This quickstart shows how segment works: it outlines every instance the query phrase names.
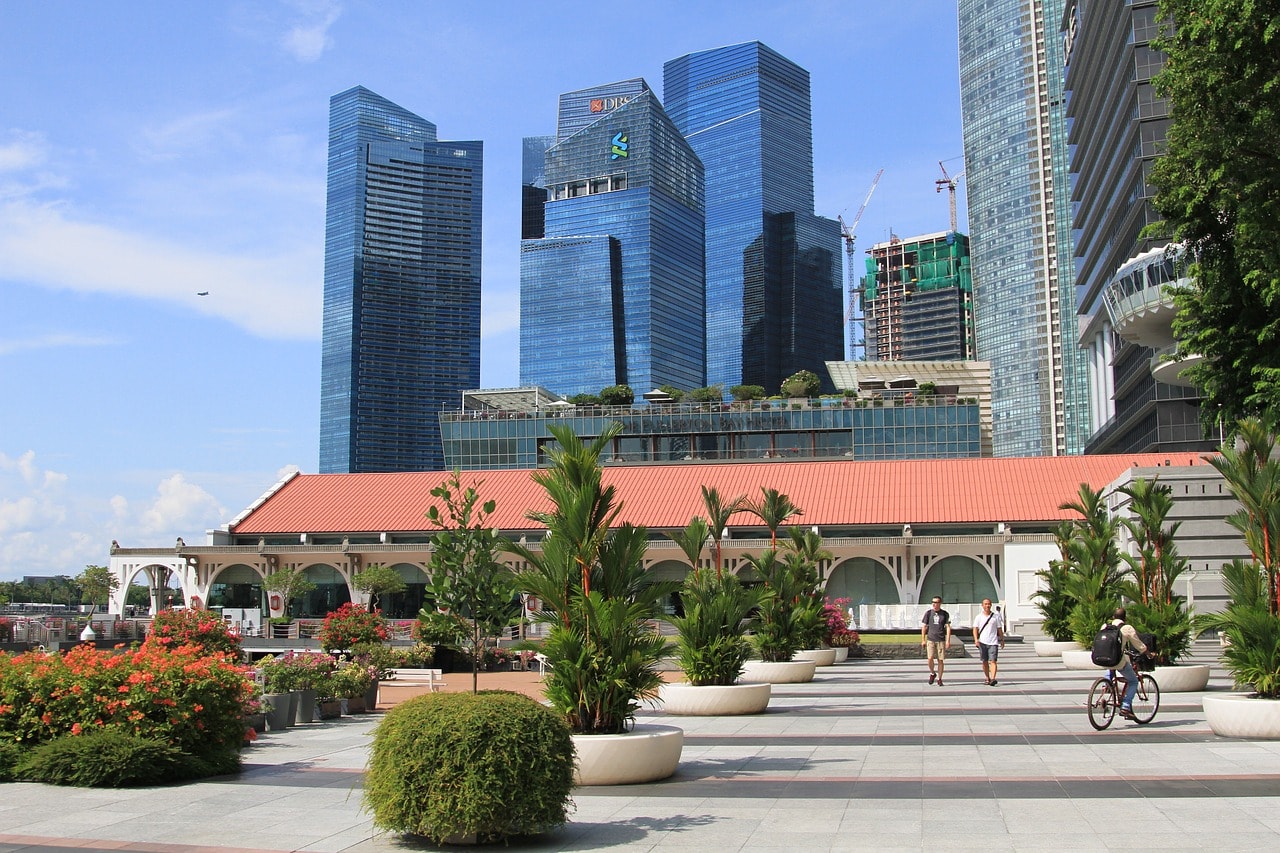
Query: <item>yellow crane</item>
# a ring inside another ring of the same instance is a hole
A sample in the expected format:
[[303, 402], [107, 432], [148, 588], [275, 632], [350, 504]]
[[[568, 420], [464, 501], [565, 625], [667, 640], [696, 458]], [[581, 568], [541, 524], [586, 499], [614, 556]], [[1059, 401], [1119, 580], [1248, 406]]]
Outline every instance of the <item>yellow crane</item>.
[[859, 360], [865, 356], [865, 343], [862, 324], [864, 319], [862, 310], [861, 297], [862, 290], [858, 285], [856, 257], [856, 242], [855, 231], [884, 171], [882, 167], [875, 176], [861, 206], [856, 213], [851, 223], [846, 223], [842, 216], [837, 216], [845, 244], [846, 260], [845, 264], [848, 294], [848, 305], [844, 321], [846, 326], [850, 328], [850, 340], [849, 353], [851, 360]]

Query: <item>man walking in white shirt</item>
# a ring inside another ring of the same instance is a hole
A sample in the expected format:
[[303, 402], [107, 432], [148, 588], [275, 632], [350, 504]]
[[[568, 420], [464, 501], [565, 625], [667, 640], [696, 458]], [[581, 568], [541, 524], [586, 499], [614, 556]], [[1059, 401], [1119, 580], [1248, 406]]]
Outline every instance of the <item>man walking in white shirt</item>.
[[973, 630], [974, 642], [978, 646], [985, 679], [988, 686], [997, 685], [998, 653], [1005, 643], [1002, 613], [998, 610], [992, 611], [992, 602], [988, 597], [982, 600], [982, 613], [976, 618]]

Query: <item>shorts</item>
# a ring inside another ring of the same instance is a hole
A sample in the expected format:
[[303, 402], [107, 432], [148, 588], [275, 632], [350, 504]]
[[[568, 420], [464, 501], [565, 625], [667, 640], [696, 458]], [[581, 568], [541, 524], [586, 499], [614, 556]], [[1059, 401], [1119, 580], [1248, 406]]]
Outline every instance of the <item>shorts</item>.
[[999, 644], [991, 644], [979, 643], [980, 659], [982, 663], [993, 662], [998, 660]]
[[938, 641], [928, 640], [926, 645], [927, 651], [927, 658], [931, 660], [945, 657], [945, 641]]

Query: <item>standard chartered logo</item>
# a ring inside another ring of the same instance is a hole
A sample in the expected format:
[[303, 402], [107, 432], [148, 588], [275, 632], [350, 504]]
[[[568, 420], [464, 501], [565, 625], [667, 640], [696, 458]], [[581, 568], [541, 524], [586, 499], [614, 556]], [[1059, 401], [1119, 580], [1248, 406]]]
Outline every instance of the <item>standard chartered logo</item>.
[[626, 131], [619, 131], [612, 139], [611, 160], [624, 159], [628, 157], [629, 141], [629, 137]]

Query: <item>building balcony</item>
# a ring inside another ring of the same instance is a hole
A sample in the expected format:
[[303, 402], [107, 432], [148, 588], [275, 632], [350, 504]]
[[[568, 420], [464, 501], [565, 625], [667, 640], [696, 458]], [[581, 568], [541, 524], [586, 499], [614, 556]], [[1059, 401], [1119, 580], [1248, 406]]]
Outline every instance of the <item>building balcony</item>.
[[1196, 353], [1180, 353], [1176, 344], [1155, 350], [1151, 359], [1150, 368], [1152, 377], [1158, 382], [1174, 386], [1192, 388], [1197, 387], [1182, 374], [1184, 370], [1201, 362], [1202, 356]]
[[1170, 289], [1190, 284], [1180, 246], [1175, 245], [1147, 251], [1127, 261], [1104, 287], [1103, 300], [1113, 328], [1126, 341], [1158, 350], [1167, 350], [1175, 345], [1171, 327], [1176, 310]]

